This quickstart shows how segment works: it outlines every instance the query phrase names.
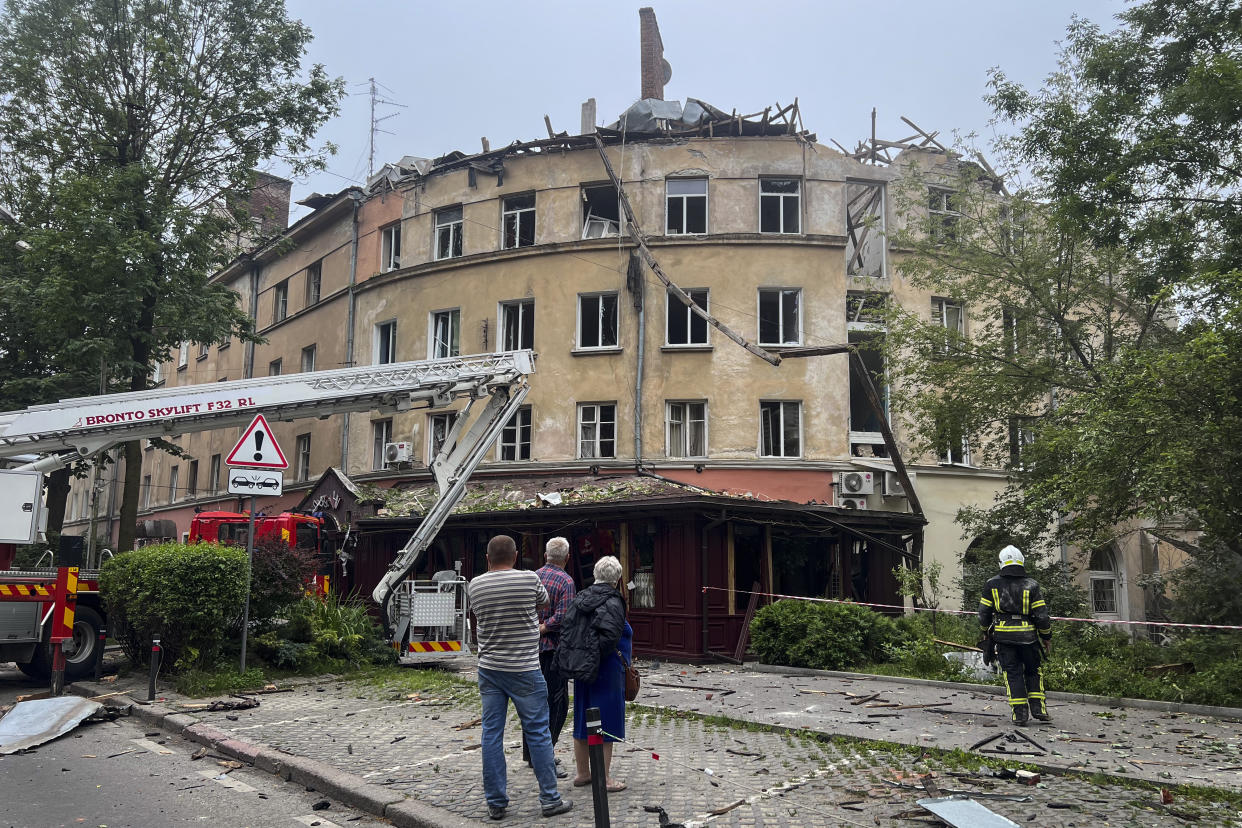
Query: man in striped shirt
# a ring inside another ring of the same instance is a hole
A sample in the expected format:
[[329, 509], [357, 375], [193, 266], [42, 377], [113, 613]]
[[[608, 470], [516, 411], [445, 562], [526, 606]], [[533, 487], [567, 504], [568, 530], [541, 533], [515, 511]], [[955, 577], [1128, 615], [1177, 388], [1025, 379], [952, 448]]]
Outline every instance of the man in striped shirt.
[[570, 811], [573, 803], [558, 793], [552, 743], [549, 731], [548, 689], [540, 668], [539, 651], [540, 630], [536, 607], [549, 604], [549, 593], [536, 573], [514, 569], [518, 550], [511, 536], [499, 535], [490, 540], [487, 547], [488, 572], [475, 577], [468, 586], [469, 603], [476, 618], [478, 642], [478, 682], [482, 703], [482, 756], [484, 791], [491, 819], [502, 820], [509, 802], [503, 740], [509, 700], [515, 704], [539, 785], [539, 798], [543, 816], [548, 817]]

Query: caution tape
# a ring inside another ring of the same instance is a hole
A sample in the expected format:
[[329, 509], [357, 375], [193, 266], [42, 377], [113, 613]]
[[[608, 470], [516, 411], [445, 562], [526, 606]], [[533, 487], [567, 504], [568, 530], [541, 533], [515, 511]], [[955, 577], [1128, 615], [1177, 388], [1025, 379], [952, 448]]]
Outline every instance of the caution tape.
[[[820, 598], [743, 590], [736, 591], [773, 598], [796, 600], [817, 603], [831, 603], [894, 609], [905, 611], [912, 609], [917, 612], [934, 612], [970, 616], [976, 616], [977, 612], [965, 610], [934, 609], [925, 607], [897, 605], [849, 600]], [[1094, 624], [1128, 625], [1237, 631], [1242, 630], [1242, 626], [1236, 625], [1198, 624], [1160, 621], [1137, 621], [1051, 616], [1052, 620], [1061, 621], [1073, 621]], [[705, 593], [709, 590], [729, 592], [727, 588], [704, 586], [700, 589]]]

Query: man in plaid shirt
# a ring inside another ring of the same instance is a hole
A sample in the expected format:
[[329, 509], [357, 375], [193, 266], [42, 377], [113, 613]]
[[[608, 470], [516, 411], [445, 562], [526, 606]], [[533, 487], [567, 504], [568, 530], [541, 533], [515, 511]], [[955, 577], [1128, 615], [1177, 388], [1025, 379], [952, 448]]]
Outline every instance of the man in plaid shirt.
[[[548, 688], [549, 728], [554, 748], [567, 716], [568, 702], [568, 682], [555, 668], [554, 659], [559, 639], [561, 622], [576, 593], [574, 582], [564, 568], [569, 555], [569, 543], [564, 537], [555, 537], [547, 542], [545, 552], [545, 565], [536, 572], [551, 598], [546, 605], [538, 607], [540, 666]], [[557, 759], [557, 778], [568, 778], [568, 772], [560, 769], [560, 759]], [[524, 739], [523, 758], [530, 764], [529, 754]]]

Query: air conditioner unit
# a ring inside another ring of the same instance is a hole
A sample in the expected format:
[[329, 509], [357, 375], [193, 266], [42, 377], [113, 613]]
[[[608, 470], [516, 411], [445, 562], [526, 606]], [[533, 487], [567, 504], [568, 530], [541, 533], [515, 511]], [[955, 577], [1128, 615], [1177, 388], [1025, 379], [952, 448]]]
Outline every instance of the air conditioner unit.
[[[892, 471], [884, 471], [883, 494], [887, 496], [906, 497], [907, 493], [901, 483], [900, 479], [896, 473]], [[915, 484], [916, 475], [912, 472], [907, 472], [911, 485]]]
[[864, 510], [868, 508], [867, 499], [864, 497], [853, 498], [855, 497], [838, 497], [838, 506], [845, 509]]
[[412, 462], [414, 457], [413, 443], [409, 442], [386, 443], [384, 450], [384, 459], [386, 464], [392, 464]]
[[874, 473], [867, 471], [847, 471], [838, 473], [838, 493], [842, 496], [866, 495], [874, 493]]

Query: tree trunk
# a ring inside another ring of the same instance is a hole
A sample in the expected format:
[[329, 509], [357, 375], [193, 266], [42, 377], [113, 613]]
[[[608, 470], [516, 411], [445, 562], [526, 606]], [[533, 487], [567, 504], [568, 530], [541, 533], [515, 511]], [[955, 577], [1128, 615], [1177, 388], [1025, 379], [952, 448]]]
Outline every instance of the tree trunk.
[[117, 552], [133, 550], [134, 546], [142, 473], [142, 451], [140, 441], [130, 441], [124, 444], [125, 473], [122, 500], [119, 519]]

